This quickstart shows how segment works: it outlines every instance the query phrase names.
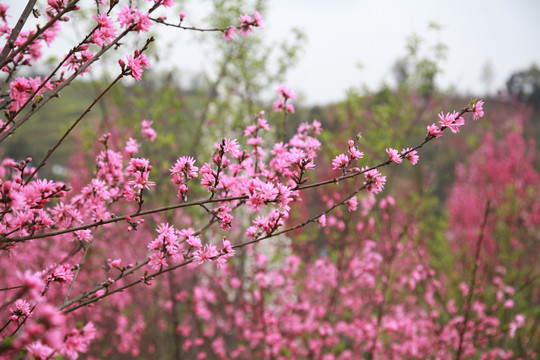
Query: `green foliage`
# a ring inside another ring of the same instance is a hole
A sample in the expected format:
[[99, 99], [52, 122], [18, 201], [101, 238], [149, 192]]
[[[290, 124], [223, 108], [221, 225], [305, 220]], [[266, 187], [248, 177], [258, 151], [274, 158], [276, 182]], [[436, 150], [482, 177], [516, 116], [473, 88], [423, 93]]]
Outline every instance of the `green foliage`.
[[[407, 39], [407, 55], [395, 62], [393, 70], [399, 87], [412, 90], [422, 97], [429, 98], [436, 93], [435, 81], [437, 76], [442, 70], [441, 63], [446, 57], [447, 46], [443, 43], [436, 43], [427, 48], [427, 53], [423, 46], [423, 39], [415, 33]], [[433, 23], [429, 26], [429, 30], [437, 31], [441, 31], [441, 27]]]

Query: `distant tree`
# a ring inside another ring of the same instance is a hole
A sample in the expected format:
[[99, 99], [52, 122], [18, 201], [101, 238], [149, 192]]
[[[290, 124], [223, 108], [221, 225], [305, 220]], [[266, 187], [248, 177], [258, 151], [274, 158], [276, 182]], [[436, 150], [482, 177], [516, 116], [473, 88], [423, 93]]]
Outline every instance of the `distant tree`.
[[[441, 63], [446, 57], [446, 45], [442, 43], [436, 43], [428, 46], [424, 38], [416, 34], [413, 34], [407, 38], [406, 55], [395, 62], [392, 69], [395, 80], [399, 88], [407, 88], [412, 89], [424, 98], [430, 98], [436, 93], [436, 76], [441, 73]], [[433, 31], [441, 31], [441, 27], [434, 23], [428, 25], [428, 30]]]
[[511, 95], [515, 96], [520, 100], [532, 105], [537, 109], [540, 108], [540, 70], [536, 64], [532, 64], [528, 70], [520, 71], [512, 74], [506, 83], [507, 90]]

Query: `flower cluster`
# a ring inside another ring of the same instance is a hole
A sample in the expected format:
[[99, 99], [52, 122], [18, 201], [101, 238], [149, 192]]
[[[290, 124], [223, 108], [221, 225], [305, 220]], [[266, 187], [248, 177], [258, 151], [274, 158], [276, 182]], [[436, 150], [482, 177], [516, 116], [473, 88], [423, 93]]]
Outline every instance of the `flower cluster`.
[[253, 32], [253, 27], [257, 27], [262, 28], [264, 27], [262, 17], [259, 12], [255, 11], [253, 13], [253, 17], [247, 14], [241, 14], [238, 19], [241, 23], [236, 27], [229, 27], [223, 30], [223, 39], [227, 41], [232, 40], [236, 30], [239, 30], [240, 35], [244, 36], [248, 36], [249, 32]]
[[364, 154], [362, 152], [358, 151], [353, 140], [349, 140], [347, 143], [348, 147], [349, 147], [348, 154], [340, 154], [335, 157], [332, 162], [332, 170], [342, 170], [342, 173], [346, 173], [349, 169], [349, 168], [352, 163], [352, 161], [363, 158]]
[[111, 42], [116, 36], [116, 31], [114, 27], [113, 19], [112, 19], [105, 13], [97, 15], [93, 15], [93, 18], [98, 22], [97, 28], [92, 34], [91, 41], [102, 48], [106, 44]]
[[376, 194], [381, 192], [384, 188], [386, 181], [386, 176], [382, 176], [382, 175], [377, 169], [373, 169], [365, 172], [366, 168], [361, 170], [364, 171], [364, 175], [366, 180], [364, 183], [366, 185], [366, 189], [370, 192]]
[[33, 96], [34, 99], [37, 96], [41, 95], [47, 90], [53, 90], [55, 85], [48, 81], [42, 85], [42, 80], [40, 76], [36, 77], [28, 77], [30, 78], [19, 77], [14, 80], [10, 82], [9, 96], [11, 101], [10, 110], [12, 111], [16, 111], [20, 110], [23, 105]]
[[284, 85], [280, 85], [276, 91], [279, 95], [278, 99], [274, 100], [273, 107], [274, 112], [279, 112], [283, 111], [287, 113], [294, 113], [295, 111], [293, 104], [286, 104], [289, 99], [293, 100], [297, 100], [297, 94]]
[[148, 13], [143, 11], [138, 10], [135, 6], [131, 6], [125, 5], [120, 11], [117, 18], [118, 22], [122, 28], [126, 28], [134, 25], [137, 33], [144, 32], [148, 32], [152, 24]]
[[137, 158], [131, 158], [128, 166], [126, 169], [127, 172], [133, 179], [128, 182], [124, 189], [123, 196], [128, 201], [136, 201], [140, 203], [142, 202], [142, 194], [144, 189], [150, 190], [150, 187], [156, 186], [155, 182], [149, 180], [149, 174], [152, 167], [149, 163], [149, 159]]
[[142, 79], [142, 75], [144, 70], [143, 68], [148, 68], [150, 65], [149, 61], [145, 54], [135, 50], [134, 54], [133, 56], [129, 55], [127, 57], [127, 67], [125, 63], [122, 59], [119, 60], [119, 64], [122, 70], [122, 71], [126, 71], [126, 74], [132, 76], [136, 81], [140, 81]]
[[153, 121], [151, 120], [142, 120], [141, 124], [142, 130], [141, 128], [141, 133], [145, 139], [151, 142], [153, 142], [157, 136], [157, 132], [152, 128]]
[[464, 125], [465, 121], [463, 117], [459, 116], [458, 112], [454, 111], [452, 114], [448, 113], [447, 112], [445, 116], [443, 112], [442, 112], [438, 115], [440, 119], [439, 123], [441, 124], [441, 130], [442, 132], [445, 128], [449, 128], [453, 133], [458, 133], [459, 131], [459, 127]]
[[[88, 49], [90, 45], [86, 44], [82, 44], [84, 45], [79, 46], [77, 50], [69, 55], [64, 65], [70, 70], [76, 72], [93, 58], [94, 54]], [[89, 66], [83, 70], [81, 74], [91, 71]]]
[[473, 100], [471, 105], [465, 109], [460, 113], [456, 111], [449, 113], [444, 114], [443, 112], [438, 114], [440, 121], [440, 128], [435, 124], [427, 126], [428, 133], [426, 137], [428, 139], [441, 137], [444, 130], [448, 128], [454, 133], [459, 133], [459, 128], [465, 124], [465, 120], [461, 115], [465, 112], [473, 112], [473, 120], [478, 120], [479, 118], [484, 116], [484, 111], [483, 109], [484, 101], [480, 100]]
[[198, 167], [194, 165], [196, 160], [193, 157], [183, 156], [178, 158], [174, 166], [169, 169], [172, 176], [171, 182], [178, 186], [178, 192], [177, 196], [185, 201], [187, 200], [187, 194], [186, 196], [188, 190], [187, 183], [190, 180], [198, 177]]
[[180, 254], [179, 232], [172, 226], [167, 223], [161, 223], [156, 230], [159, 234], [157, 238], [150, 242], [147, 246], [150, 251], [152, 251], [151, 256], [148, 258], [150, 267], [158, 271], [160, 268], [169, 266], [166, 259], [169, 258], [176, 262], [181, 259]]

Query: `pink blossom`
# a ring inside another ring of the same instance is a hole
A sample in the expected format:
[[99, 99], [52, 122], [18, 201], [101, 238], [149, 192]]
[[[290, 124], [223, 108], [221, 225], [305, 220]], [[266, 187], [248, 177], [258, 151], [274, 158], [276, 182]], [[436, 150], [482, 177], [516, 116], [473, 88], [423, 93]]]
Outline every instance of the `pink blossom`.
[[99, 15], [93, 15], [93, 18], [97, 21], [98, 27], [92, 35], [92, 41], [96, 44], [101, 47], [106, 43], [110, 43], [116, 36], [116, 31], [115, 31], [112, 19], [108, 17], [106, 13], [103, 13]]
[[241, 14], [238, 20], [241, 22], [240, 27], [239, 33], [243, 36], [247, 36], [249, 31], [253, 31], [251, 25], [253, 24], [253, 20], [250, 16], [246, 14]]
[[227, 153], [236, 158], [240, 155], [240, 150], [239, 152], [240, 145], [239, 145], [237, 140], [235, 139], [229, 140], [231, 139], [225, 138], [223, 142], [224, 142], [223, 149], [224, 152]]
[[211, 244], [207, 244], [195, 251], [194, 255], [193, 255], [195, 260], [198, 264], [202, 264], [207, 261], [211, 260], [218, 255], [218, 252], [215, 246]]
[[150, 126], [154, 123], [150, 120], [144, 120], [141, 122], [142, 130], [141, 128], [141, 133], [145, 139], [150, 140], [148, 141], [153, 142], [157, 136], [157, 132]]
[[45, 360], [49, 359], [53, 356], [56, 351], [52, 348], [48, 346], [43, 344], [41, 341], [37, 341], [30, 344], [26, 346], [26, 350], [28, 350], [28, 354], [32, 356], [37, 360]]
[[111, 267], [117, 268], [119, 267], [121, 263], [121, 259], [115, 259], [111, 261], [110, 264]]
[[346, 202], [348, 206], [348, 211], [351, 212], [356, 211], [357, 209], [358, 204], [358, 200], [356, 196], [353, 196], [353, 197], [346, 201]]
[[140, 11], [134, 6], [130, 7], [129, 5], [125, 5], [120, 11], [118, 15], [117, 19], [121, 26], [126, 28], [134, 24], [136, 25], [135, 28], [139, 34], [141, 31], [146, 32], [148, 31], [152, 24], [149, 17], [148, 13]]
[[[78, 71], [85, 64], [92, 59], [93, 55], [91, 51], [87, 49], [88, 45], [80, 46], [81, 50], [70, 55], [66, 61], [63, 66], [66, 66], [69, 70]], [[90, 67], [87, 67], [82, 73], [90, 71]]]
[[75, 235], [76, 235], [78, 240], [86, 242], [90, 242], [92, 239], [92, 234], [91, 230], [87, 229], [83, 230], [81, 230], [75, 231]]
[[52, 273], [48, 276], [47, 280], [49, 281], [53, 281], [58, 282], [62, 284], [65, 284], [72, 281], [74, 276], [74, 272], [69, 264], [62, 264], [64, 265], [57, 266]]
[[66, 355], [68, 359], [73, 360], [78, 359], [78, 353], [81, 352], [83, 353], [88, 351], [88, 347], [91, 341], [95, 338], [96, 330], [92, 322], [88, 322], [82, 329], [75, 329], [68, 335], [63, 347], [62, 352]]
[[264, 114], [264, 110], [259, 113], [259, 117], [257, 119], [258, 128], [268, 131], [270, 130], [270, 127], [266, 119], [263, 118]]
[[[28, 47], [25, 52], [28, 56], [25, 58], [23, 54], [18, 55], [18, 61], [26, 60], [31, 61], [35, 61], [42, 57], [42, 52], [41, 48], [42, 44], [40, 41], [34, 41], [28, 45]], [[24, 44], [29, 38], [35, 35], [35, 30], [26, 30], [21, 32], [15, 41], [15, 46], [20, 46]], [[1, 33], [7, 34], [11, 33], [11, 29], [7, 26], [3, 26]]]
[[168, 267], [168, 265], [166, 259], [166, 254], [161, 251], [154, 251], [148, 259], [149, 261], [149, 266], [154, 270], [159, 270], [164, 267]]
[[152, 25], [149, 14], [146, 12], [144, 12], [136, 10], [136, 29], [138, 34], [142, 31], [147, 33]]
[[367, 190], [372, 193], [376, 194], [381, 192], [384, 188], [384, 187], [386, 180], [386, 176], [382, 176], [380, 172], [376, 169], [372, 169], [364, 173], [366, 180], [363, 184], [367, 185]]
[[462, 296], [467, 296], [469, 292], [469, 286], [464, 282], [460, 282], [459, 286]]
[[239, 28], [240, 28], [239, 33], [243, 36], [247, 36], [249, 32], [253, 32], [252, 26], [259, 27], [263, 28], [263, 23], [261, 15], [256, 11], [254, 11], [254, 19], [250, 16], [246, 14], [244, 14], [240, 15], [239, 19], [240, 23]]
[[483, 106], [484, 102], [485, 101], [479, 100], [473, 106], [473, 120], [478, 120], [479, 118], [484, 116]]
[[46, 29], [43, 33], [43, 39], [48, 46], [50, 47], [52, 43], [56, 38], [57, 34], [60, 30], [60, 24], [56, 21], [50, 28]]
[[258, 129], [259, 128], [255, 125], [248, 125], [244, 131], [244, 135], [245, 137], [254, 136], [256, 133]]
[[326, 215], [324, 214], [322, 215], [318, 218], [317, 219], [317, 223], [322, 227], [326, 227], [327, 223], [326, 219]]
[[220, 219], [220, 226], [221, 228], [226, 230], [231, 229], [231, 223], [233, 219], [233, 217], [231, 214], [224, 212], [220, 212], [218, 215]]
[[227, 258], [232, 257], [235, 255], [235, 250], [233, 249], [231, 244], [229, 240], [224, 237], [222, 240], [223, 246], [222, 252], [226, 255], [222, 255]]
[[317, 135], [319, 135], [321, 133], [322, 129], [322, 125], [318, 120], [314, 120], [312, 124], [313, 129], [313, 133]]
[[192, 235], [188, 237], [186, 241], [190, 246], [197, 248], [201, 248], [202, 246], [200, 237]]
[[358, 151], [354, 145], [354, 141], [350, 140], [348, 142], [349, 149], [349, 153], [351, 160], [354, 160], [363, 158], [364, 154], [362, 152]]
[[411, 150], [410, 148], [409, 148], [402, 149], [402, 153], [401, 151], [402, 156], [408, 160], [409, 160], [412, 165], [416, 165], [418, 163], [419, 157], [416, 150]]
[[[164, 7], [170, 7], [174, 6], [175, 2], [175, 0], [154, 0], [157, 4], [157, 2], [161, 2], [161, 5]], [[184, 16], [185, 18], [185, 14], [184, 12]]]
[[509, 328], [509, 334], [511, 338], [515, 337], [515, 332], [516, 332], [518, 328], [524, 327], [526, 322], [526, 317], [522, 314], [517, 314], [511, 322], [510, 321]]
[[428, 133], [428, 137], [433, 137], [438, 138], [442, 136], [442, 131], [439, 129], [437, 125], [433, 124], [428, 126], [427, 127]]
[[7, 12], [9, 8], [9, 6], [5, 4], [0, 4], [0, 18], [3, 22], [7, 22], [7, 17], [9, 17], [8, 13]]
[[291, 104], [286, 104], [286, 109], [287, 113], [291, 113], [291, 114], [295, 113], [295, 109], [293, 105]]
[[26, 301], [22, 299], [17, 299], [14, 303], [14, 308], [10, 308], [10, 312], [11, 314], [10, 319], [15, 322], [16, 322], [21, 318], [25, 318], [29, 316], [31, 311], [31, 309], [30, 304]]
[[124, 150], [129, 154], [133, 154], [138, 152], [139, 151], [139, 147], [136, 140], [130, 137], [128, 141], [126, 142]]
[[10, 82], [10, 97], [13, 102], [11, 106], [11, 110], [15, 111], [19, 110], [22, 105], [29, 99], [31, 86], [29, 81], [25, 78], [20, 77]]
[[128, 186], [125, 186], [123, 190], [123, 195], [122, 195], [128, 202], [136, 201], [136, 195], [134, 189]]
[[261, 137], [254, 137], [247, 140], [247, 144], [251, 146], [258, 146], [262, 144], [263, 140]]
[[255, 26], [262, 28], [264, 27], [262, 17], [259, 12], [255, 11], [253, 13], [254, 18]]
[[217, 256], [218, 256], [214, 261], [216, 264], [218, 268], [223, 268], [223, 267], [226, 263], [227, 259], [232, 257], [235, 255], [235, 251], [232, 246], [229, 240], [228, 240], [224, 237], [222, 241], [223, 243], [223, 247], [221, 251]]
[[174, 175], [178, 174], [179, 178], [177, 180], [172, 182], [178, 185], [181, 183], [197, 177], [198, 177], [198, 167], [194, 165], [196, 161], [193, 157], [183, 156], [178, 158], [174, 166], [168, 170]]
[[128, 54], [127, 59], [128, 65], [131, 71], [130, 75], [137, 81], [141, 81], [143, 72], [143, 67], [148, 69], [149, 65], [149, 61], [143, 52], [139, 54], [136, 50], [134, 58]]
[[386, 148], [386, 151], [389, 156], [389, 161], [398, 163], [402, 163], [402, 159], [397, 150], [392, 148]]
[[226, 41], [232, 40], [236, 30], [236, 27], [230, 27], [225, 30], [223, 35], [223, 39]]
[[134, 188], [139, 189], [139, 190], [145, 188], [149, 190], [151, 189], [149, 188], [156, 185], [156, 183], [154, 182], [149, 180], [149, 174], [148, 170], [143, 172], [134, 172], [133, 175], [135, 178], [135, 180], [128, 181], [128, 185], [134, 186]]
[[335, 170], [340, 169], [344, 170], [345, 169], [349, 166], [350, 162], [348, 155], [342, 154], [337, 155], [332, 161], [332, 169]]
[[274, 112], [281, 112], [284, 108], [285, 110], [285, 99], [284, 97], [280, 97], [274, 101], [272, 105]]
[[444, 130], [444, 128], [448, 127], [454, 133], [460, 132], [459, 131], [459, 127], [465, 124], [463, 117], [458, 118], [459, 112], [458, 114], [455, 110], [452, 114], [448, 113], [447, 112], [445, 116], [443, 112], [442, 112], [438, 115], [440, 119], [441, 129]]
[[286, 99], [298, 100], [297, 99], [297, 94], [287, 87], [286, 85], [282, 84], [276, 90], [276, 92]]

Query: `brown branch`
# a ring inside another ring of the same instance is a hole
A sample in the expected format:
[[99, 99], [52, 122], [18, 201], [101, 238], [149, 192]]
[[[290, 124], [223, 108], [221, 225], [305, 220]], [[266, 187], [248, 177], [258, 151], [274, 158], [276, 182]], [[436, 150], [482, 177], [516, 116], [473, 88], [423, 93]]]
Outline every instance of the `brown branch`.
[[[163, 268], [151, 274], [146, 274], [141, 278], [131, 282], [113, 290], [109, 291], [109, 283], [103, 283], [84, 293], [79, 295], [72, 300], [66, 301], [58, 308], [66, 314], [102, 299], [115, 293], [120, 292], [133, 286], [140, 283], [146, 283], [156, 277], [192, 263], [196, 260], [192, 256], [181, 263], [167, 268]], [[277, 226], [270, 232], [263, 236], [232, 246], [233, 249], [237, 249], [302, 228], [310, 223], [315, 222], [322, 216], [327, 214], [339, 206], [343, 205], [348, 200], [361, 191], [366, 189], [373, 181], [368, 181], [362, 186], [326, 210], [296, 225], [280, 231], [276, 232]], [[133, 215], [139, 216], [175, 208], [198, 205], [203, 206], [207, 203], [216, 202], [240, 200], [246, 199], [247, 195], [238, 197], [217, 199], [209, 199], [196, 202], [179, 204], [171, 207], [149, 210]], [[390, 164], [390, 161], [385, 161], [371, 168], [367, 169], [327, 181], [320, 182], [318, 186], [334, 182], [337, 183], [336, 179], [343, 178], [351, 178], [367, 171]], [[477, 245], [476, 258], [479, 258], [481, 244], [489, 210], [489, 202], [488, 202], [481, 234]], [[148, 264], [149, 259], [124, 272], [115, 279], [115, 281], [133, 273], [144, 265]], [[471, 290], [469, 297], [469, 302], [471, 301], [478, 264], [478, 260], [474, 266]], [[108, 291], [101, 296], [89, 297], [99, 290], [104, 288]], [[432, 140], [434, 137], [426, 137], [425, 141], [409, 151], [421, 148], [424, 144]], [[312, 184], [307, 186], [296, 188], [300, 190], [313, 187], [317, 184]], [[221, 252], [210, 260], [214, 260], [226, 253]], [[460, 115], [469, 110], [465, 107], [460, 114]], [[119, 217], [117, 221], [125, 219], [125, 217]], [[104, 221], [100, 221], [97, 226], [102, 225]], [[460, 348], [461, 346], [462, 335], [460, 338]], [[465, 324], [468, 317], [466, 316]]]
[[487, 223], [488, 217], [490, 210], [491, 201], [488, 199], [486, 206], [478, 240], [477, 239], [475, 254], [475, 261], [473, 267], [470, 281], [469, 286], [469, 290], [467, 296], [467, 300], [465, 305], [465, 313], [463, 322], [461, 327], [458, 329], [459, 333], [459, 343], [455, 358], [457, 360], [461, 360], [464, 342], [464, 336], [467, 328], [467, 324], [470, 318], [471, 314], [471, 307], [476, 281], [477, 272], [479, 267], [481, 246], [484, 238], [484, 231]]
[[202, 28], [183, 26], [181, 24], [176, 24], [168, 23], [162, 20], [154, 18], [149, 19], [159, 24], [165, 25], [166, 26], [178, 28], [184, 30], [196, 31], [203, 32], [221, 32], [223, 33], [230, 29], [234, 28], [231, 26], [223, 28]]
[[14, 44], [28, 17], [32, 11], [37, 0], [28, 0], [27, 5], [17, 23], [0, 55], [0, 69], [5, 66], [11, 61], [21, 52], [25, 49], [35, 40], [63, 16], [68, 12], [73, 10], [76, 3], [80, 0], [73, 0], [66, 5], [63, 10], [51, 19], [33, 35], [28, 38], [26, 42], [21, 45], [14, 52], [8, 53], [14, 48]]
[[80, 230], [83, 230], [121, 221], [125, 220], [128, 215], [133, 218], [152, 214], [171, 210], [193, 206], [199, 206], [202, 204], [222, 202], [247, 199], [247, 196], [238, 196], [234, 197], [201, 200], [187, 203], [183, 203], [157, 208], [147, 210], [136, 213], [115, 217], [108, 219], [104, 219], [91, 223], [79, 226], [56, 231], [55, 232], [32, 235], [15, 238], [0, 238], [0, 244], [4, 243], [23, 242], [28, 240], [51, 237], [73, 232]]
[[46, 162], [57, 148], [58, 148], [71, 132], [87, 114], [91, 111], [94, 106], [124, 75], [124, 72], [123, 72], [115, 78], [115, 79], [88, 107], [74, 122], [66, 131], [63, 135], [52, 148], [48, 150], [47, 154], [45, 157], [34, 170], [25, 182], [24, 185], [28, 185], [29, 183], [37, 173], [46, 163]]
[[[228, 202], [238, 200], [245, 200], [249, 198], [246, 194], [242, 196], [229, 197], [214, 199], [209, 199], [177, 204], [143, 211], [111, 218], [106, 220], [102, 219], [92, 223], [48, 233], [30, 235], [26, 236], [10, 238], [6, 237], [0, 237], [0, 249], [7, 248], [5, 244], [9, 244], [17, 242], [23, 242], [28, 240], [51, 237], [108, 224], [125, 220], [126, 216], [137, 217], [166, 211], [193, 206], [198, 206], [210, 203], [223, 202]], [[392, 163], [389, 159], [376, 165], [363, 170], [344, 175], [320, 182], [295, 187], [291, 190], [302, 190], [334, 183], [336, 184], [342, 180], [353, 178], [371, 170], [386, 166]], [[426, 137], [424, 141], [403, 154], [403, 157], [408, 153], [421, 148], [427, 143], [436, 138], [434, 137]], [[459, 112], [459, 116], [466, 112], [471, 111], [468, 106]]]
[[[68, 301], [66, 301], [58, 308], [66, 314], [71, 312], [79, 308], [90, 304], [140, 283], [144, 283], [156, 277], [182, 267], [194, 262], [194, 258], [192, 257], [183, 262], [166, 268], [163, 268], [151, 274], [145, 275], [143, 279], [138, 279], [113, 290], [107, 292], [100, 296], [87, 298], [99, 290], [109, 286], [105, 284], [101, 284], [86, 292]], [[321, 213], [301, 223], [278, 232], [273, 232], [265, 236], [232, 246], [233, 249], [241, 248], [254, 243], [270, 238], [304, 227], [308, 224], [315, 221], [323, 215], [327, 214], [339, 206], [344, 204], [347, 200], [351, 198], [359, 192], [367, 187], [367, 183], [333, 206]], [[114, 279], [115, 282], [132, 273], [150, 261], [146, 260], [128, 271], [124, 272]], [[225, 254], [220, 254], [211, 259], [216, 259]], [[69, 307], [78, 302], [76, 306]]]
[[[103, 47], [100, 51], [84, 64], [67, 79], [48, 94], [25, 115], [22, 119], [15, 123], [9, 129], [0, 135], [0, 143], [13, 134], [17, 128], [18, 128], [27, 121], [39, 110], [54, 97], [58, 96], [58, 94], [62, 89], [71, 84], [71, 82], [81, 74], [92, 64], [96, 61], [107, 51], [114, 46], [117, 46], [120, 40], [136, 28], [136, 24], [133, 24], [127, 28], [109, 44]], [[152, 12], [158, 7], [160, 3], [158, 3], [151, 8], [148, 13]], [[67, 56], [63, 61], [64, 63], [67, 59]], [[0, 129], [1, 133], [4, 129]], [[59, 65], [55, 71], [59, 68]]]

